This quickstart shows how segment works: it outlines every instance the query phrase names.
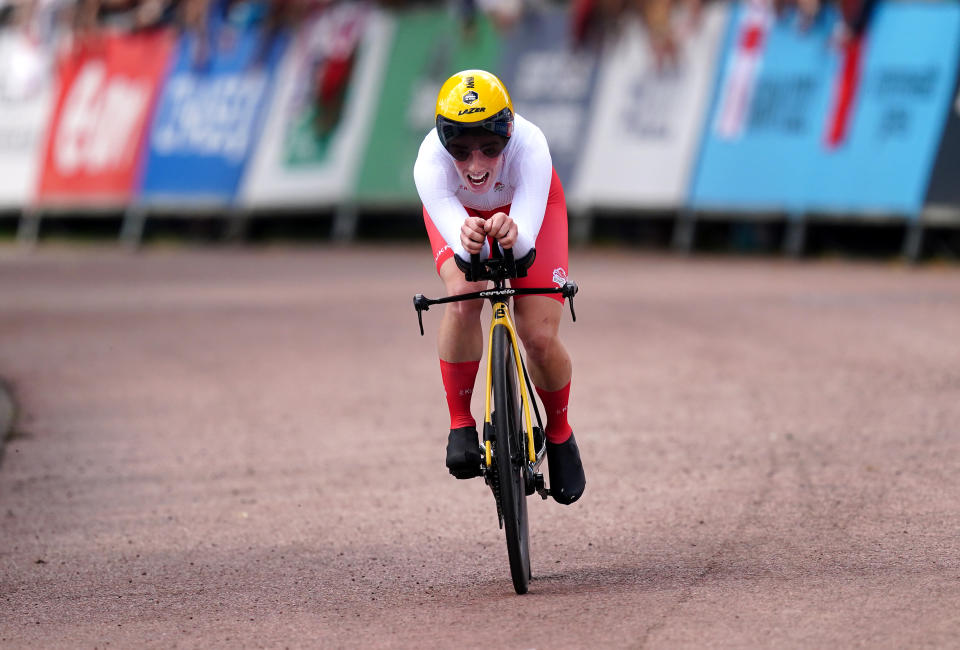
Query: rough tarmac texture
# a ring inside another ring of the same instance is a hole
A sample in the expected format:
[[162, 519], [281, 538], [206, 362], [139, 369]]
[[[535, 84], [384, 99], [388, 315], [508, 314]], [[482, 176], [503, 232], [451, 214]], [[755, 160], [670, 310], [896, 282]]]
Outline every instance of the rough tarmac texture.
[[154, 251], [133, 257], [108, 250], [42, 250], [28, 257], [0, 248], [0, 374], [14, 382], [23, 412], [0, 469], [0, 647], [458, 647], [539, 648], [949, 647], [960, 634], [960, 270], [847, 263], [677, 259], [601, 250], [573, 252], [571, 274], [582, 286], [575, 326], [566, 318], [561, 330], [575, 361], [571, 416], [585, 461], [588, 484], [583, 500], [570, 507], [537, 500], [530, 503], [534, 582], [527, 597], [514, 595], [492, 499], [480, 481], [456, 482], [443, 469], [446, 419], [434, 343], [440, 309], [425, 314], [426, 338], [419, 338], [410, 296], [440, 291], [426, 245], [400, 249], [272, 249], [256, 251]]

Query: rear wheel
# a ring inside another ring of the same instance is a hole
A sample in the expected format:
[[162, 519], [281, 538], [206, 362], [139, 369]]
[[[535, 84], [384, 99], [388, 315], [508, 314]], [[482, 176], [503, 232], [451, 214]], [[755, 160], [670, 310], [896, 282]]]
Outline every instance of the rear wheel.
[[495, 434], [494, 459], [497, 471], [503, 521], [511, 573], [515, 589], [518, 594], [527, 593], [530, 573], [528, 526], [526, 503], [526, 462], [520, 409], [519, 384], [509, 330], [504, 325], [497, 325], [493, 335], [492, 364], [492, 378], [495, 409], [492, 416]]

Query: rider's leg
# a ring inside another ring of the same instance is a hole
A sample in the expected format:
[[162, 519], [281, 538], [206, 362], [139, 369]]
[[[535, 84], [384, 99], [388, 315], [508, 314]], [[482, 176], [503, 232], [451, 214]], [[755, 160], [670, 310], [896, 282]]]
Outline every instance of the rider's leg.
[[[480, 319], [482, 301], [466, 301], [447, 304], [440, 324], [438, 343], [441, 371], [451, 422], [446, 451], [446, 465], [452, 475], [461, 479], [468, 479], [479, 475], [482, 458], [479, 447], [479, 437], [471, 410], [471, 399], [482, 353], [483, 340]], [[485, 288], [486, 283], [468, 283], [452, 257], [441, 264], [439, 271], [448, 295], [479, 291]]]
[[[476, 425], [469, 407], [483, 347], [483, 338], [480, 316], [483, 305], [482, 301], [472, 300], [447, 304], [439, 326], [438, 345], [442, 376], [451, 419], [451, 429]], [[486, 283], [468, 283], [452, 257], [442, 264], [439, 271], [448, 295], [479, 291], [485, 289]]]
[[562, 302], [547, 296], [523, 296], [515, 299], [516, 326], [526, 352], [528, 371], [544, 405], [547, 417], [546, 436], [551, 443], [562, 443], [569, 438], [571, 431], [567, 418], [567, 410], [572, 372], [571, 358], [559, 337], [559, 325], [562, 315]]
[[527, 354], [529, 372], [546, 411], [546, 444], [551, 494], [558, 503], [569, 504], [579, 499], [585, 489], [585, 477], [579, 451], [567, 415], [572, 367], [570, 358], [558, 335], [559, 323], [562, 312], [562, 302], [547, 296], [525, 296], [515, 299], [516, 325]]
[[[481, 460], [478, 434], [470, 406], [483, 346], [483, 340], [480, 316], [482, 309], [482, 301], [467, 301], [446, 304], [441, 320], [438, 335], [438, 350], [442, 380], [446, 396], [451, 422], [446, 451], [446, 464], [451, 474], [458, 478], [470, 478], [479, 475]], [[487, 283], [468, 283], [456, 265], [451, 248], [444, 240], [424, 207], [424, 223], [429, 237], [438, 274], [444, 283], [447, 296], [482, 290]]]

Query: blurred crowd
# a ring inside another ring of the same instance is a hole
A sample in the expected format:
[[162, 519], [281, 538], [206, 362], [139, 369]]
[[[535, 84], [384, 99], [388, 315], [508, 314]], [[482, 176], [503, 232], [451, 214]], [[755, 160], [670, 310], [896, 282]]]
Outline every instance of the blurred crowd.
[[[132, 32], [170, 27], [195, 36], [193, 50], [195, 64], [202, 65], [217, 45], [211, 23], [257, 28], [260, 32], [262, 59], [273, 46], [276, 35], [304, 22], [309, 17], [350, 4], [378, 5], [397, 10], [425, 7], [445, 7], [457, 18], [466, 38], [477, 27], [479, 16], [486, 16], [497, 30], [506, 33], [520, 21], [550, 5], [567, 10], [570, 21], [570, 38], [573, 48], [597, 48], [620, 37], [624, 24], [639, 22], [649, 35], [647, 41], [658, 68], [666, 70], [677, 62], [684, 40], [696, 34], [705, 0], [0, 0], [0, 29], [7, 37], [0, 40], [0, 97], [28, 96], [49, 74], [57, 54], [75, 48], [105, 30]], [[838, 2], [842, 18], [837, 27], [838, 41], [853, 39], [865, 29], [876, 0], [746, 0], [754, 9], [774, 15], [793, 10], [800, 16], [799, 29], [819, 19], [825, 2]], [[315, 80], [314, 96], [343, 97], [347, 86], [346, 76], [360, 39], [354, 33], [349, 47], [329, 47], [345, 51], [341, 76], [330, 75]]]
[[[696, 32], [705, 0], [571, 0], [571, 26], [574, 43], [580, 46], [594, 44], [616, 37], [620, 27], [632, 16], [642, 22], [648, 34], [648, 42], [659, 65], [669, 65], [676, 61], [683, 40]], [[838, 44], [860, 35], [866, 27], [876, 0], [836, 0], [842, 17], [835, 30]], [[820, 18], [823, 8], [831, 0], [748, 0], [748, 4], [777, 16], [794, 9], [799, 17], [798, 26], [802, 29]]]
[[307, 11], [314, 5], [331, 4], [315, 0], [0, 0], [0, 25], [18, 30], [37, 42], [57, 42], [73, 43], [104, 30], [133, 32], [161, 27], [174, 27], [185, 31], [204, 32], [212, 11], [218, 11], [230, 22], [241, 24], [260, 24], [270, 30], [295, 21], [298, 12]]
[[[232, 21], [261, 23], [269, 30], [296, 24], [304, 15], [350, 0], [0, 0], [0, 25], [19, 27], [36, 40], [47, 40], [58, 34], [73, 39], [104, 29], [131, 31], [150, 29], [160, 26], [174, 26], [184, 30], [202, 31], [212, 9], [219, 10]], [[548, 4], [565, 5], [569, 7], [572, 41], [578, 46], [588, 46], [616, 36], [619, 27], [632, 17], [639, 19], [648, 31], [652, 47], [665, 59], [674, 56], [683, 38], [695, 29], [704, 0], [572, 0], [561, 2], [554, 0], [448, 0], [447, 4], [460, 18], [466, 28], [470, 28], [481, 14], [488, 16], [499, 29], [507, 30], [526, 14]], [[861, 32], [867, 23], [874, 0], [837, 0], [843, 19], [839, 29], [849, 34]], [[767, 5], [778, 14], [792, 7], [808, 22], [815, 21], [824, 4], [831, 0], [750, 0], [752, 4]], [[426, 0], [381, 0], [377, 3], [395, 9], [420, 6], [438, 6], [446, 3]]]

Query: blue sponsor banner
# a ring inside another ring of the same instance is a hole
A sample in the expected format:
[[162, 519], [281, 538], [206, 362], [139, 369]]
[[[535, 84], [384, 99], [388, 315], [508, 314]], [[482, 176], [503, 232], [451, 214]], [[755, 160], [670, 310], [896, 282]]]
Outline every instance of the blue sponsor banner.
[[179, 41], [175, 58], [158, 102], [151, 129], [141, 186], [142, 198], [147, 201], [206, 201], [231, 202], [235, 196], [247, 163], [255, 148], [276, 68], [286, 44], [284, 35], [269, 38], [250, 16], [221, 15], [224, 5], [216, 5], [211, 9], [210, 26], [205, 38], [186, 34]]
[[554, 166], [562, 182], [566, 185], [572, 181], [576, 165], [583, 152], [590, 116], [590, 104], [597, 78], [598, 54], [588, 49], [576, 50], [572, 45], [568, 11], [560, 7], [528, 12], [509, 34], [503, 47], [500, 70], [502, 79], [509, 89], [515, 110], [540, 128], [548, 141]]
[[828, 7], [809, 29], [801, 29], [796, 15], [791, 13], [777, 20], [740, 2], [730, 23], [723, 64], [703, 139], [700, 158], [691, 192], [691, 203], [695, 208], [798, 211], [805, 203], [805, 179], [822, 147], [823, 126], [839, 58], [831, 43], [836, 13]]
[[951, 100], [960, 48], [960, 4], [951, 3], [887, 3], [879, 7], [867, 34], [864, 63], [850, 126], [849, 139], [833, 150], [823, 152], [811, 174], [808, 202], [810, 210], [821, 211], [890, 213], [915, 217], [920, 213]]
[[738, 16], [731, 24], [725, 61], [702, 146], [697, 175], [690, 192], [694, 208], [775, 209], [788, 212], [879, 213], [912, 216], [919, 214], [954, 86], [960, 41], [960, 6], [956, 3], [887, 3], [878, 7], [860, 47], [839, 48], [833, 36], [837, 15], [829, 10], [807, 31], [799, 29], [792, 18], [766, 21], [750, 16], [747, 5], [738, 6]]

